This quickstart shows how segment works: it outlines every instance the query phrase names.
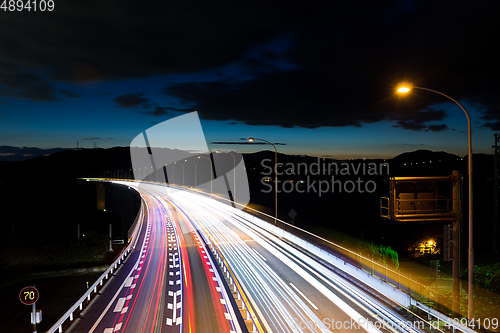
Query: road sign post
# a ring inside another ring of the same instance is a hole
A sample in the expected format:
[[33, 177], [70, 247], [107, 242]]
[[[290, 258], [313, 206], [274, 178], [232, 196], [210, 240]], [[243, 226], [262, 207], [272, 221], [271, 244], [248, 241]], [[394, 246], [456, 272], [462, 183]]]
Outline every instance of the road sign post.
[[19, 295], [19, 298], [22, 303], [26, 305], [32, 305], [32, 309], [31, 322], [33, 325], [33, 333], [37, 333], [36, 324], [41, 322], [41, 311], [39, 311], [39, 316], [37, 316], [36, 305], [36, 303], [39, 297], [39, 293], [37, 289], [33, 286], [29, 286], [22, 289]]

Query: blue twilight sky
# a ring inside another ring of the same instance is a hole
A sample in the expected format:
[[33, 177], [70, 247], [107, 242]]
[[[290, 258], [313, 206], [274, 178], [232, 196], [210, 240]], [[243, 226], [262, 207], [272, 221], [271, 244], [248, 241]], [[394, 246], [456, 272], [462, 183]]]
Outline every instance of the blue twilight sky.
[[319, 3], [282, 5], [256, 2], [251, 4], [235, 3], [226, 6], [207, 4], [156, 4], [137, 9], [136, 2], [108, 0], [105, 6], [99, 1], [79, 1], [56, 2], [53, 12], [0, 12], [4, 28], [0, 32], [0, 145], [47, 148], [80, 146], [91, 148], [95, 142], [99, 147], [127, 146], [135, 136], [155, 124], [190, 111], [198, 111], [210, 149], [233, 149], [243, 152], [260, 150], [264, 146], [210, 144], [214, 142], [241, 142], [241, 138], [253, 136], [280, 143], [279, 152], [341, 158], [389, 158], [406, 151], [421, 149], [441, 150], [460, 155], [467, 154], [467, 123], [465, 115], [457, 105], [437, 94], [416, 89], [404, 97], [394, 94], [395, 84], [404, 80], [451, 95], [466, 106], [472, 119], [474, 152], [492, 154], [493, 134], [500, 129], [500, 110], [497, 98], [499, 70], [494, 36], [499, 31], [493, 2], [454, 1], [452, 7], [443, 2], [393, 1], [367, 2], [365, 8], [352, 4]]

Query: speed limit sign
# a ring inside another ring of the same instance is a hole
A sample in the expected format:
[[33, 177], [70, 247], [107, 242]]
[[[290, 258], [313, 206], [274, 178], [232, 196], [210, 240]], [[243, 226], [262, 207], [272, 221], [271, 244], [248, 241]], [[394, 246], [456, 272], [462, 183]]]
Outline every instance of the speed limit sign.
[[39, 296], [39, 292], [38, 291], [35, 287], [29, 286], [22, 289], [19, 295], [20, 300], [23, 304], [27, 305], [31, 305], [38, 301]]

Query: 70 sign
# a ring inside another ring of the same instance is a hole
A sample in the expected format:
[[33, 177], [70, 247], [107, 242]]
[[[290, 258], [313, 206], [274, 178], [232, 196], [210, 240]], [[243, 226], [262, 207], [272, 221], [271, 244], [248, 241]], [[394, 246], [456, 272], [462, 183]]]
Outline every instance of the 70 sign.
[[39, 293], [38, 291], [35, 287], [29, 286], [22, 289], [19, 295], [20, 300], [23, 304], [27, 305], [31, 305], [37, 302], [37, 301], [39, 297]]

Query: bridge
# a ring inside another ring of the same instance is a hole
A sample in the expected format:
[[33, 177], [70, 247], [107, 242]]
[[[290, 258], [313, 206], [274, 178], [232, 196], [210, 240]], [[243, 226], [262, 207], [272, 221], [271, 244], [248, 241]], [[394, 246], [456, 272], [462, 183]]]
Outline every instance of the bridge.
[[[470, 333], [474, 331], [421, 303], [422, 297], [412, 292], [417, 282], [384, 265], [281, 221], [274, 225], [274, 218], [249, 208], [237, 209], [232, 202], [213, 195], [179, 186], [168, 186], [158, 183], [103, 179], [89, 179], [89, 181], [111, 182], [119, 186], [127, 186], [140, 193], [142, 204], [138, 216], [130, 229], [128, 243], [116, 260], [89, 289], [47, 332], [200, 332], [260, 332], [264, 333], [356, 331], [379, 332], [424, 332], [437, 327], [436, 323], [447, 324], [450, 329]], [[426, 319], [412, 315], [412, 308], [427, 311]]]

